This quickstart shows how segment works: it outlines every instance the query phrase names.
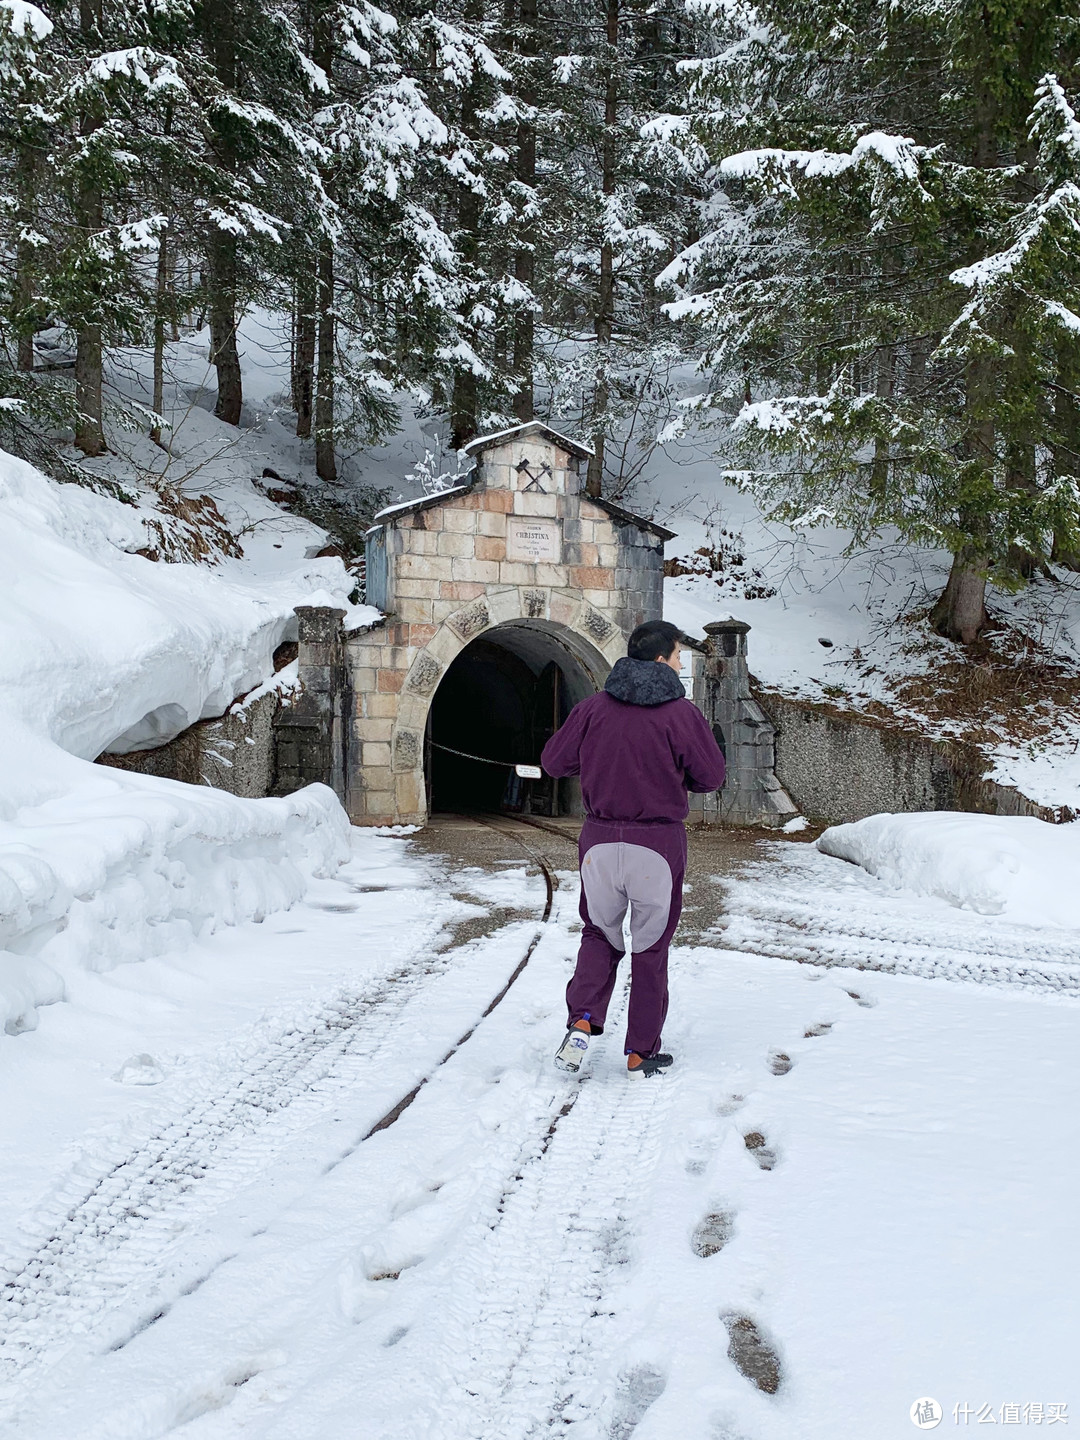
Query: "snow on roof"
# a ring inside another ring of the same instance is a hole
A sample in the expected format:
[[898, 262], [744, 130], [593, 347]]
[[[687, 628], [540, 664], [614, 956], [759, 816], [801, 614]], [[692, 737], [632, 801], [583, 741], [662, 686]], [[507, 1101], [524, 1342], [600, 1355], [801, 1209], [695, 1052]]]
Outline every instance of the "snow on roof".
[[415, 499], [401, 502], [381, 509], [374, 517], [375, 524], [365, 533], [369, 534], [387, 520], [404, 513], [422, 508], [465, 493], [472, 487], [467, 483]]
[[591, 447], [569, 438], [540, 421], [529, 421], [486, 435], [477, 437], [462, 448], [466, 454], [474, 454], [502, 440], [517, 435], [538, 432], [546, 436], [577, 458], [590, 458], [594, 453]]

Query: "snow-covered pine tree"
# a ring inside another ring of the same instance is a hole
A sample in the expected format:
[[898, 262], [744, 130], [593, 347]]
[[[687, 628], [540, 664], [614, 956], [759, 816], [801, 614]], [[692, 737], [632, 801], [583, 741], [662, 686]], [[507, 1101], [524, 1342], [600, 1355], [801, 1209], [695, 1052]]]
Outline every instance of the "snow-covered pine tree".
[[4, 267], [4, 311], [11, 329], [13, 355], [8, 355], [24, 373], [34, 369], [33, 336], [44, 319], [35, 282], [38, 255], [47, 243], [38, 226], [39, 198], [48, 129], [44, 122], [43, 105], [49, 82], [39, 56], [40, 47], [54, 29], [52, 23], [38, 6], [6, 0], [0, 7], [0, 133], [6, 138], [2, 156], [4, 193], [0, 213], [0, 244], [12, 263]]
[[676, 63], [693, 52], [697, 34], [706, 27], [681, 4], [649, 0], [564, 0], [540, 22], [549, 47], [551, 75], [540, 107], [539, 208], [555, 242], [549, 264], [538, 283], [554, 364], [549, 366], [559, 409], [576, 387], [594, 451], [586, 482], [591, 493], [598, 493], [604, 480], [618, 488], [627, 481], [626, 458], [610, 445], [614, 432], [626, 432], [672, 356], [666, 319], [660, 311], [653, 277], [690, 238], [696, 185], [668, 145], [641, 132], [645, 122], [674, 100]]
[[715, 382], [700, 404], [725, 411], [752, 458], [741, 479], [769, 500], [778, 516], [802, 524], [834, 520], [863, 540], [883, 525], [896, 525], [911, 540], [945, 546], [955, 557], [949, 582], [931, 617], [942, 634], [970, 643], [986, 625], [985, 583], [1021, 584], [1032, 560], [1074, 546], [1078, 519], [1075, 454], [1067, 439], [1076, 393], [1058, 377], [1074, 374], [1080, 330], [1070, 328], [1080, 294], [1080, 253], [1070, 186], [1067, 102], [1057, 76], [1077, 77], [1078, 27], [1047, 0], [1000, 0], [991, 7], [968, 0], [815, 0], [796, 9], [769, 1], [726, 8], [727, 44], [691, 68], [697, 111], [687, 149], [703, 149], [714, 165], [713, 227], [666, 274], [680, 293], [670, 312], [705, 331], [703, 363]]
[[217, 415], [233, 424], [240, 421], [243, 382], [236, 333], [242, 309], [254, 298], [279, 299], [288, 270], [286, 241], [292, 225], [320, 224], [329, 206], [319, 173], [320, 146], [312, 131], [309, 95], [324, 84], [305, 47], [296, 15], [286, 7], [268, 6], [260, 0], [202, 0], [195, 16], [210, 77], [203, 99], [212, 185], [197, 201], [202, 216], [207, 260], [207, 306], [211, 335], [211, 357], [218, 374]]

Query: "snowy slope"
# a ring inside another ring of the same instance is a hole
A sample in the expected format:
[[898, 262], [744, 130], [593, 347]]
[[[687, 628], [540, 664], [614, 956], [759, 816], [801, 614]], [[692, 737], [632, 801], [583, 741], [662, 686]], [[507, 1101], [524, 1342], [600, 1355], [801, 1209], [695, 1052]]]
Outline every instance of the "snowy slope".
[[1002, 915], [1014, 922], [1071, 928], [1080, 935], [1080, 898], [1075, 881], [1080, 872], [1080, 821], [1056, 826], [1035, 818], [937, 812], [915, 814], [880, 814], [826, 830], [816, 844], [823, 853], [855, 863], [887, 884], [918, 895], [939, 897], [952, 905], [984, 915]]
[[[718, 441], [692, 436], [657, 449], [633, 498], [635, 506], [677, 532], [678, 538], [667, 546], [666, 555], [701, 564], [695, 552], [703, 547], [718, 552], [724, 565], [717, 573], [673, 576], [665, 582], [665, 614], [689, 633], [700, 636], [703, 624], [730, 614], [752, 625], [748, 640], [751, 671], [761, 683], [791, 696], [830, 701], [856, 712], [877, 706], [923, 734], [941, 738], [970, 734], [972, 721], [935, 712], [905, 690], [957, 663], [957, 647], [931, 633], [923, 616], [946, 583], [949, 555], [906, 545], [888, 533], [866, 548], [852, 550], [850, 534], [825, 526], [799, 531], [767, 519], [756, 501], [722, 479]], [[1010, 733], [1016, 718], [1007, 700], [986, 719], [980, 741], [990, 778], [1015, 786], [1038, 803], [1080, 808], [1080, 714], [1074, 706], [1049, 711], [1036, 736]], [[1015, 597], [994, 591], [988, 600], [993, 614], [1008, 628], [1016, 664], [1049, 655], [1065, 676], [1080, 676], [1080, 576], [1059, 570], [1052, 578], [1039, 578]], [[1038, 709], [1025, 692], [1024, 707]], [[1038, 679], [1029, 688], [1038, 697]]]
[[295, 634], [296, 604], [333, 604], [362, 617], [375, 613], [347, 602], [354, 581], [338, 558], [312, 558], [325, 542], [324, 532], [275, 508], [251, 483], [264, 462], [247, 434], [231, 437], [177, 385], [171, 391], [172, 412], [190, 428], [171, 456], [150, 447], [185, 494], [207, 493], [206, 480], [215, 481], [222, 511], [243, 540], [244, 556], [207, 564], [154, 562], [135, 552], [152, 545], [158, 512], [139, 446], [151, 442], [120, 429], [97, 472], [121, 481], [140, 498], [134, 506], [75, 484], [60, 485], [13, 456], [0, 452], [0, 561], [5, 603], [0, 609], [0, 946], [0, 1022], [14, 1033], [35, 1024], [35, 1005], [63, 997], [78, 966], [100, 969], [160, 952], [219, 924], [260, 917], [297, 900], [309, 874], [337, 863], [344, 852], [345, 818], [331, 792], [314, 790], [283, 800], [254, 802], [89, 764], [102, 751], [164, 741], [203, 717], [216, 715], [271, 675], [274, 648]]

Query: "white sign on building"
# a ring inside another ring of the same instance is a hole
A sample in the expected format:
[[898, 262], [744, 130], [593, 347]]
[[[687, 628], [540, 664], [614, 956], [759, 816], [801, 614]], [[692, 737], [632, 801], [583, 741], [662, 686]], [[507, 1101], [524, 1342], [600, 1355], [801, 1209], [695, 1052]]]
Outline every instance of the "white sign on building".
[[508, 515], [506, 550], [507, 560], [531, 563], [543, 562], [557, 564], [561, 562], [561, 549], [559, 527], [557, 521]]

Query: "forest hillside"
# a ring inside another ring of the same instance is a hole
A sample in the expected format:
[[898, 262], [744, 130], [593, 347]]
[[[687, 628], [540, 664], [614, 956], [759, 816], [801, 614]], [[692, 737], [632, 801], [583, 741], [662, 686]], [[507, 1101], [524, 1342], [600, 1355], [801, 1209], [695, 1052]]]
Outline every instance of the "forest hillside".
[[341, 4], [334, 0], [80, 0], [80, 4], [0, 0], [0, 247], [0, 444], [60, 481], [59, 505], [85, 486], [152, 518], [145, 558], [214, 566], [280, 550], [276, 515], [347, 569], [350, 600], [362, 601], [362, 530], [386, 498], [440, 488], [458, 473], [457, 451], [478, 433], [535, 416], [553, 420], [592, 446], [585, 488], [651, 511], [681, 532], [669, 563], [672, 612], [690, 624], [737, 605], [757, 627], [751, 662], [768, 683], [976, 742], [1014, 783], [1028, 761], [1071, 776], [1080, 715], [1076, 590], [1080, 548], [1080, 21], [1049, 0], [814, 0], [798, 7], [705, 0], [532, 0]]

